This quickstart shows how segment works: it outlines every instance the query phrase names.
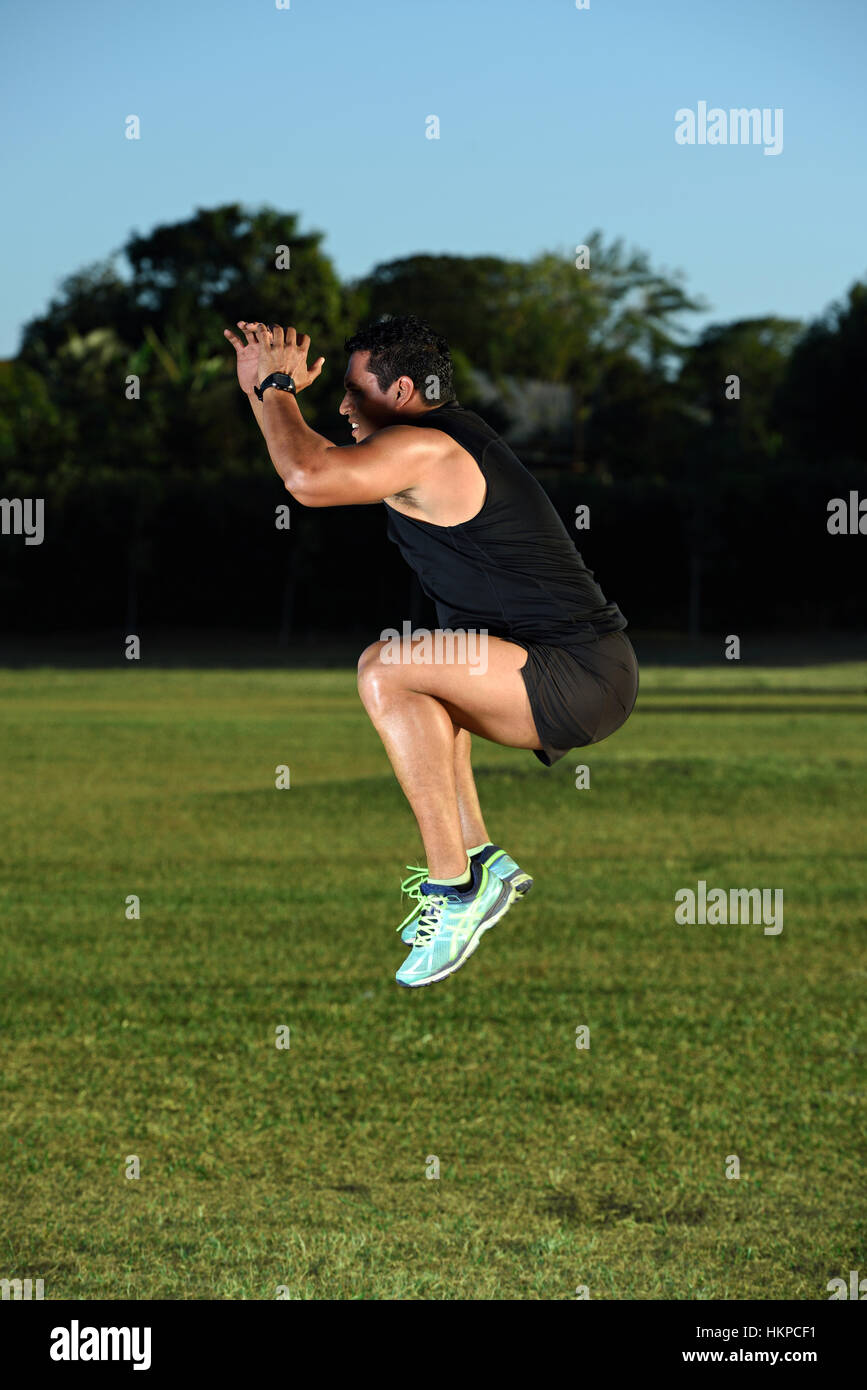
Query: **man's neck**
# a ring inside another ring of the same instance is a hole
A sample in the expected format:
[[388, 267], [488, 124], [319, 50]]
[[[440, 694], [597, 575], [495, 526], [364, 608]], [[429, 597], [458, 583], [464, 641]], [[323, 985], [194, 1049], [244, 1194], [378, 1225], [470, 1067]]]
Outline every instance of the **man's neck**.
[[449, 401], [442, 402], [435, 406], [421, 406], [416, 410], [412, 410], [410, 414], [416, 416], [425, 416], [437, 410], [458, 404], [454, 399]]

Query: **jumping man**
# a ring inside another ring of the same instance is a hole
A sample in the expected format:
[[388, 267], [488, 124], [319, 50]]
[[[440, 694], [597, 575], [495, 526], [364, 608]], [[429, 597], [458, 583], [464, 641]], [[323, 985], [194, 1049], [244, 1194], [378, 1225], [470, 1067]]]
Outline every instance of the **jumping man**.
[[[531, 752], [549, 767], [573, 748], [600, 742], [624, 724], [637, 700], [638, 668], [623, 616], [615, 603], [607, 602], [540, 484], [493, 429], [454, 397], [452, 364], [447, 343], [424, 322], [410, 315], [380, 320], [346, 341], [348, 359], [340, 414], [347, 417], [355, 443], [338, 447], [306, 426], [296, 396], [320, 375], [324, 357], [307, 366], [310, 336], [276, 325], [239, 321], [245, 341], [224, 330], [236, 351], [239, 382], [251, 403], [275, 468], [292, 496], [307, 508], [385, 503], [390, 534], [437, 608], [436, 651], [448, 650], [451, 660], [413, 661], [414, 636], [404, 659], [395, 658], [395, 639], [375, 641], [360, 655], [358, 689], [420, 828], [428, 862], [402, 885], [415, 905], [398, 930], [411, 951], [395, 976], [404, 987], [426, 986], [456, 971], [475, 950], [481, 937], [533, 882], [487, 834], [471, 769], [471, 735]], [[485, 665], [474, 660], [475, 648], [452, 640], [463, 631], [482, 635]]]

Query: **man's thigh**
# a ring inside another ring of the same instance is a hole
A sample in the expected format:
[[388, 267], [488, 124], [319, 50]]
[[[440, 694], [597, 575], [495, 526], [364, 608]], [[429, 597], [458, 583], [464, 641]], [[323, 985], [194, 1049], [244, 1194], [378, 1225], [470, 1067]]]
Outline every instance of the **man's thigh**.
[[368, 688], [386, 694], [389, 690], [404, 689], [434, 695], [446, 708], [457, 727], [507, 746], [532, 749], [541, 747], [521, 670], [527, 659], [527, 651], [515, 643], [480, 633], [450, 633], [446, 630], [436, 629], [411, 639], [374, 642], [363, 654], [358, 668]]

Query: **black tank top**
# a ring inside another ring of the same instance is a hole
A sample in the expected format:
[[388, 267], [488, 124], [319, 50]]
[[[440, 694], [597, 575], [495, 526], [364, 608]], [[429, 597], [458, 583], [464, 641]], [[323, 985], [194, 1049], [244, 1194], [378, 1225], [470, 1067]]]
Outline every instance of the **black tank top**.
[[614, 602], [607, 602], [544, 490], [501, 437], [475, 413], [452, 401], [400, 422], [444, 431], [475, 458], [488, 486], [482, 508], [472, 519], [455, 526], [440, 526], [405, 515], [388, 505], [388, 533], [418, 577], [424, 592], [435, 601], [439, 627], [454, 629], [486, 629], [490, 635], [555, 645], [591, 641], [603, 634], [624, 629], [628, 623]]

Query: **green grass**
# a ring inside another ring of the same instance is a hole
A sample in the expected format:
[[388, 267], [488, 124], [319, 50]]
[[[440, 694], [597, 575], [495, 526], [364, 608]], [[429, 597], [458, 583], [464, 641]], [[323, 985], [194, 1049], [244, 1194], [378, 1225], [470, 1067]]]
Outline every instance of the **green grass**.
[[[644, 669], [638, 709], [620, 733], [545, 770], [531, 755], [475, 742], [479, 789], [491, 831], [536, 877], [536, 889], [489, 934], [466, 969], [426, 991], [398, 989], [400, 878], [421, 853], [414, 824], [347, 671], [0, 671], [4, 1016], [0, 1276], [44, 1278], [46, 1298], [271, 1299], [282, 1284], [293, 1298], [568, 1299], [584, 1284], [594, 1299], [827, 1299], [827, 1280], [867, 1266], [861, 1161], [865, 1110], [864, 796], [866, 663], [793, 670]], [[673, 894], [702, 878], [711, 886], [783, 888], [786, 924], [777, 937], [756, 926], [676, 926]], [[591, 790], [575, 790], [575, 764], [591, 766]], [[275, 766], [291, 766], [291, 791], [274, 789]], [[126, 895], [141, 896], [141, 920], [125, 920]], [[575, 1050], [577, 1025], [591, 1027], [590, 1051]], [[291, 1049], [274, 1047], [279, 1024], [291, 1026]], [[141, 1158], [140, 1180], [123, 1176], [129, 1154]], [[740, 1157], [741, 1178], [725, 1179], [727, 1155]], [[424, 1177], [429, 1154], [440, 1158], [440, 1180]]]

